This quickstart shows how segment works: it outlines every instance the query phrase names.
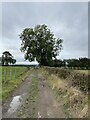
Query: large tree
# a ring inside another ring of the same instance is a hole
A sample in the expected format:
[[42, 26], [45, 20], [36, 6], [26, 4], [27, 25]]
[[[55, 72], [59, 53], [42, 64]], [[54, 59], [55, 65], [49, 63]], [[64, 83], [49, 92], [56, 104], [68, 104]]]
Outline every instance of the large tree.
[[21, 47], [21, 51], [24, 52], [25, 52], [25, 60], [29, 60], [30, 62], [34, 60], [36, 57], [36, 59], [39, 63], [41, 65], [51, 65], [52, 63], [53, 58], [56, 59], [56, 57], [61, 50], [62, 48], [62, 39], [56, 38], [55, 38], [53, 33], [48, 28], [45, 24], [41, 25], [38, 25], [33, 28], [25, 28], [20, 35], [20, 39], [22, 40]]
[[2, 53], [2, 58], [1, 56], [0, 60], [3, 66], [4, 65], [15, 64], [16, 62], [15, 58], [14, 60], [12, 54], [8, 51], [6, 51]]

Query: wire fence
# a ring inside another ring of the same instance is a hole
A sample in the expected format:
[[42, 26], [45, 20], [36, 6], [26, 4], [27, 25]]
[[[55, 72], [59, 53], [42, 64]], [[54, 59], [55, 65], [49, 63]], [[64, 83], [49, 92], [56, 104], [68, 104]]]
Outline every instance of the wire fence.
[[16, 79], [16, 78], [18, 74], [17, 75], [17, 70], [15, 69], [16, 70], [8, 69], [10, 70], [4, 69], [3, 71], [2, 80], [3, 85], [4, 84], [8, 82], [9, 80], [13, 80]]
[[10, 82], [14, 82], [14, 80], [17, 80], [28, 71], [28, 68], [26, 67], [2, 67], [2, 84], [4, 85], [5, 83], [5, 85], [9, 83]]

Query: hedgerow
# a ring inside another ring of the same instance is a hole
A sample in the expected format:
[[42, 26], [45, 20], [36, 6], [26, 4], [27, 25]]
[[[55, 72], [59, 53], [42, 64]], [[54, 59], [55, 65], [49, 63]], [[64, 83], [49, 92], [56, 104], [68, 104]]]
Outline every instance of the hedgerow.
[[90, 91], [90, 85], [89, 87], [90, 79], [90, 75], [88, 74], [76, 72], [73, 70], [66, 69], [62, 68], [48, 67], [45, 67], [45, 68], [48, 72], [50, 74], [54, 74], [63, 79], [63, 80], [67, 80], [71, 87], [72, 84], [73, 87], [77, 87], [82, 91], [86, 93], [88, 92], [89, 89]]

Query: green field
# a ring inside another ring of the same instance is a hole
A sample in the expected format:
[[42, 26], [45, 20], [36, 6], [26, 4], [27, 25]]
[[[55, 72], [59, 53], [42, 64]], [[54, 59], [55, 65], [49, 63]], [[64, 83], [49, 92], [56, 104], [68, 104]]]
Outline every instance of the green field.
[[90, 70], [75, 70], [75, 71], [80, 73], [89, 74], [90, 72]]
[[2, 70], [2, 100], [6, 99], [11, 92], [19, 85], [26, 76], [28, 71], [28, 68], [26, 67], [16, 66], [12, 66], [4, 67], [3, 65]]

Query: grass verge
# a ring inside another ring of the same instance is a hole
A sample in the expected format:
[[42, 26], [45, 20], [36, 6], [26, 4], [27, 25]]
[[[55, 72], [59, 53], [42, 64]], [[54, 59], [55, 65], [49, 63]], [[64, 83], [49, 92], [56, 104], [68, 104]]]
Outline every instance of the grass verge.
[[[24, 82], [24, 79], [28, 76], [29, 72], [27, 68], [28, 67], [13, 67], [15, 66], [11, 67], [7, 66], [9, 67], [2, 67], [2, 101], [4, 101], [11, 93], [13, 91], [19, 86], [17, 85], [20, 85], [23, 80]], [[4, 80], [4, 70], [8, 71], [7, 72], [6, 78], [7, 78], [5, 83]], [[10, 79], [9, 73], [10, 75], [10, 70], [12, 70], [12, 78]], [[13, 72], [14, 74], [14, 70], [16, 70], [17, 74], [16, 72], [16, 76], [14, 76]]]
[[37, 71], [34, 71], [34, 75], [32, 75], [32, 81], [30, 87], [29, 91], [28, 89], [28, 94], [24, 103], [23, 104], [22, 106], [21, 104], [20, 111], [18, 111], [18, 115], [21, 119], [21, 117], [24, 118], [32, 118], [38, 115], [35, 115], [36, 111], [35, 113], [36, 110], [36, 106], [38, 97], [38, 82], [37, 75]]
[[60, 108], [62, 108], [64, 113], [66, 114], [67, 118], [87, 118], [88, 116], [88, 96], [86, 95], [81, 91], [75, 87], [72, 86], [72, 84], [70, 84], [70, 82], [58, 77], [56, 73], [56, 75], [52, 73], [51, 72], [51, 76], [50, 73], [46, 71], [45, 74], [46, 75], [46, 79], [49, 85], [52, 89], [53, 90], [55, 95], [58, 102], [59, 104], [60, 102]]
[[90, 77], [90, 74], [86, 74], [82, 72], [77, 71], [79, 72], [77, 72], [73, 70], [66, 69], [62, 68], [49, 67], [45, 67], [45, 70], [48, 71], [49, 74], [53, 74], [56, 75], [63, 80], [67, 82], [69, 82], [70, 86], [77, 87], [77, 89], [78, 89], [86, 94], [88, 93], [88, 91], [90, 88], [89, 83], [90, 85], [90, 79], [89, 81]]

